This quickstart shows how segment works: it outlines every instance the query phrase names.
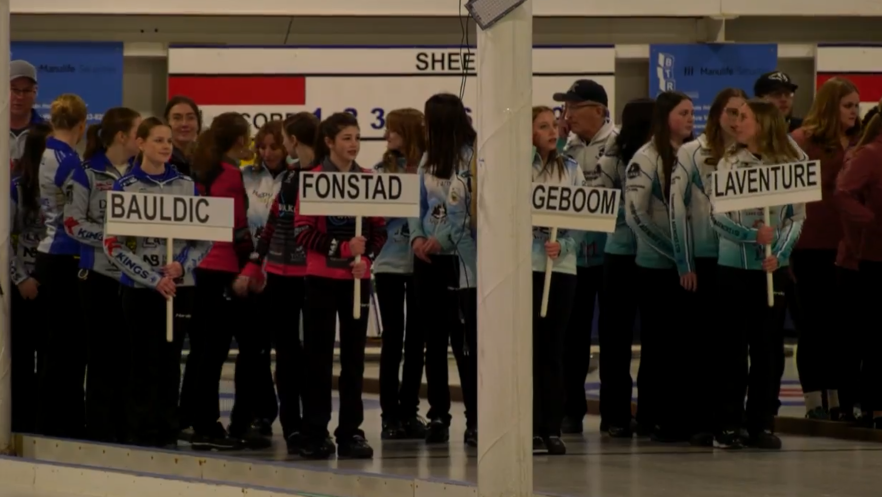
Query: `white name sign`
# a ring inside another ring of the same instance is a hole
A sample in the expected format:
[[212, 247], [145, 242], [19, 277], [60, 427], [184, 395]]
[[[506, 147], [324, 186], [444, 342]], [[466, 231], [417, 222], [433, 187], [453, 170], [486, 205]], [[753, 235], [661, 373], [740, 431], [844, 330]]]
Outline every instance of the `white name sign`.
[[304, 215], [383, 217], [419, 217], [419, 177], [415, 174], [386, 174], [339, 172], [301, 172], [299, 191], [300, 213]]
[[728, 212], [740, 210], [818, 201], [822, 199], [820, 161], [805, 161], [801, 162], [739, 168], [713, 172], [711, 198], [715, 210], [719, 212]]
[[185, 240], [232, 241], [234, 222], [234, 200], [229, 198], [173, 195], [109, 191], [105, 220], [105, 231], [111, 235], [167, 238]]
[[532, 222], [533, 226], [600, 232], [614, 232], [620, 201], [620, 193], [617, 189], [578, 187], [565, 185], [534, 183], [532, 187]]

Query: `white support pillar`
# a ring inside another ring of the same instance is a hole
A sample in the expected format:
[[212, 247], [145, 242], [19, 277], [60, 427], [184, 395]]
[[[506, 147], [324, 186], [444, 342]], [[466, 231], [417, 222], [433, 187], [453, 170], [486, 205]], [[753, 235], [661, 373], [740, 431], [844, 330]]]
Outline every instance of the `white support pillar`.
[[12, 452], [11, 419], [11, 367], [10, 344], [10, 295], [14, 290], [11, 286], [9, 266], [10, 236], [9, 214], [10, 196], [10, 169], [9, 165], [10, 151], [10, 110], [9, 103], [10, 91], [9, 82], [10, 42], [10, 0], [0, 0], [0, 53], [5, 54], [0, 62], [0, 286], [2, 293], [0, 300], [0, 454], [8, 454]]
[[532, 0], [528, 0], [487, 31], [478, 30], [477, 44], [478, 224], [478, 414], [479, 419], [478, 480], [478, 497], [531, 497], [533, 492], [532, 437], [532, 297], [531, 258], [532, 229], [530, 204], [532, 129]]

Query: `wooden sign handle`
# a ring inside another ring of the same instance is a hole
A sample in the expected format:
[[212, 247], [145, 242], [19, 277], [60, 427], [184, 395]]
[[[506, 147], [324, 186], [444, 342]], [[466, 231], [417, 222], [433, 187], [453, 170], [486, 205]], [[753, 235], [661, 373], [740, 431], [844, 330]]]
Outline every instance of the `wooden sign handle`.
[[[553, 261], [550, 257], [547, 257], [546, 263], [544, 283], [541, 305], [540, 316], [544, 318], [547, 314], [548, 301], [550, 292], [550, 287], [552, 275]], [[551, 244], [557, 242], [558, 228], [551, 228], [551, 232], [548, 240]]]

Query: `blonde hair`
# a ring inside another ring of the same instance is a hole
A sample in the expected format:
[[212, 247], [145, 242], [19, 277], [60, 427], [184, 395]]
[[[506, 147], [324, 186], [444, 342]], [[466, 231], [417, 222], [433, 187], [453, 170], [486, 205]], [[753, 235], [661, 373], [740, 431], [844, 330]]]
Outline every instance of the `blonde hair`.
[[[546, 163], [542, 164], [542, 168], [539, 174], [548, 174], [550, 177], [552, 173], [551, 169], [552, 164], [557, 171], [559, 178], [564, 178], [566, 170], [563, 157], [558, 154], [556, 149], [552, 150]], [[554, 111], [550, 107], [544, 106], [534, 106], [532, 110], [532, 123], [542, 114], [548, 112], [554, 116]]]
[[867, 121], [866, 120], [863, 126], [863, 132], [856, 148], [856, 150], [875, 140], [882, 131], [882, 100], [880, 100], [876, 107], [870, 111], [875, 114]]
[[[757, 99], [750, 99], [746, 104], [754, 115], [757, 125], [755, 138], [759, 151], [765, 163], [784, 163], [799, 160], [801, 156], [800, 152], [790, 139], [788, 133], [788, 126], [784, 116], [777, 107], [772, 103]], [[734, 154], [748, 146], [739, 143], [735, 148], [731, 149], [730, 154]]]
[[[857, 87], [846, 78], [834, 77], [826, 82], [820, 87], [809, 111], [803, 122], [802, 127], [810, 140], [829, 149], [837, 149], [840, 145], [841, 127], [840, 110], [841, 100], [852, 93], [858, 93]], [[856, 136], [860, 134], [861, 124], [858, 119], [853, 127], [846, 131], [846, 136]]]
[[387, 150], [383, 155], [382, 162], [384, 170], [391, 173], [398, 173], [398, 157], [404, 157], [408, 165], [418, 165], [426, 148], [426, 140], [425, 119], [423, 113], [413, 108], [395, 109], [389, 113], [386, 120], [387, 129], [398, 134], [402, 137], [404, 151]]
[[51, 105], [50, 116], [50, 122], [54, 129], [63, 130], [72, 130], [80, 124], [85, 122], [87, 118], [87, 108], [85, 103], [82, 98], [74, 94], [62, 94], [53, 101]]

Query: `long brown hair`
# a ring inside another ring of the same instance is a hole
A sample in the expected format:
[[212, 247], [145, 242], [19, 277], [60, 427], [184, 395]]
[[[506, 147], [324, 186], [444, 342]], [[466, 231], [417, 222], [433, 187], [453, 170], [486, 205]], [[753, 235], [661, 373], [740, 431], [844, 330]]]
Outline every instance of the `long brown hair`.
[[[841, 124], [840, 112], [841, 100], [853, 93], [858, 93], [858, 89], [849, 79], [834, 77], [826, 82], [819, 88], [808, 114], [803, 121], [802, 127], [811, 141], [822, 146], [828, 150], [834, 150], [840, 148]], [[861, 120], [856, 120], [855, 124], [844, 133], [849, 137], [854, 137], [859, 135], [861, 131]]]
[[[263, 145], [263, 142], [267, 136], [272, 136], [275, 143], [276, 148], [280, 148], [284, 149], [282, 133], [283, 123], [281, 120], [267, 121], [258, 131], [254, 139], [254, 145], [255, 151], [259, 150]], [[284, 156], [282, 161], [284, 164]]]
[[[755, 138], [759, 151], [765, 163], [784, 163], [799, 160], [801, 154], [789, 137], [787, 121], [775, 104], [757, 99], [750, 99], [746, 104], [754, 114], [757, 125]], [[731, 150], [733, 154], [748, 146], [740, 143]]]
[[220, 165], [228, 151], [242, 138], [247, 144], [250, 138], [250, 124], [240, 113], [229, 112], [218, 115], [214, 118], [209, 129], [199, 135], [191, 163], [194, 176], [197, 181], [209, 183], [215, 171], [219, 169]]
[[876, 139], [882, 131], [882, 101], [881, 99], [875, 108], [868, 112], [868, 116], [871, 112], [873, 115], [864, 121], [863, 126], [863, 132], [857, 145], [856, 149], [860, 148]]
[[664, 180], [664, 198], [669, 198], [670, 190], [670, 180], [674, 166], [677, 160], [677, 152], [671, 142], [670, 113], [683, 101], [691, 99], [682, 92], [667, 91], [659, 94], [656, 98], [653, 120], [652, 135], [654, 145], [662, 161]]
[[710, 108], [704, 133], [710, 146], [713, 159], [719, 161], [723, 156], [725, 152], [725, 134], [720, 123], [720, 119], [725, 108], [731, 98], [743, 98], [746, 102], [749, 98], [746, 93], [740, 88], [726, 88], [717, 94]]
[[133, 131], [134, 123], [141, 116], [138, 112], [132, 109], [124, 107], [117, 107], [108, 110], [104, 115], [100, 123], [89, 126], [87, 133], [87, 142], [85, 150], [83, 154], [83, 159], [89, 159], [101, 151], [105, 151], [114, 144], [117, 134], [120, 133], [127, 134]]
[[392, 110], [386, 118], [387, 130], [397, 133], [403, 140], [403, 151], [387, 150], [383, 153], [382, 163], [385, 171], [392, 173], [398, 173], [398, 157], [404, 157], [407, 165], [418, 165], [426, 148], [426, 139], [424, 115], [418, 110], [410, 108]]
[[[556, 149], [553, 149], [549, 155], [547, 162], [543, 163], [540, 174], [544, 175], [546, 174], [550, 177], [552, 174], [551, 168], [553, 167], [557, 172], [559, 178], [563, 178], [566, 173], [566, 168], [563, 157], [558, 154]], [[532, 123], [541, 115], [546, 112], [551, 113], [553, 117], [555, 115], [552, 108], [545, 106], [534, 106], [532, 109]]]

